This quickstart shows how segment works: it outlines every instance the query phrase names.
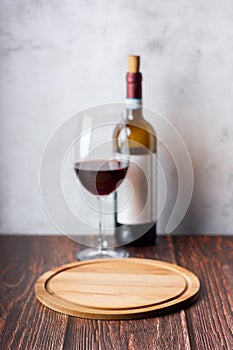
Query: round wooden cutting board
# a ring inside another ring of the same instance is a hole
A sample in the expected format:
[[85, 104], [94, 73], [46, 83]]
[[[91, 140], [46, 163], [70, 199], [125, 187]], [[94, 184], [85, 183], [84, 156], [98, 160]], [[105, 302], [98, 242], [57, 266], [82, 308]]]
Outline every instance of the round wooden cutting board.
[[185, 306], [194, 301], [197, 296], [200, 286], [199, 280], [194, 274], [187, 270], [176, 265], [149, 259], [127, 258], [129, 259], [105, 259], [77, 262], [59, 267], [49, 271], [42, 275], [38, 280], [35, 287], [38, 300], [51, 309], [74, 316], [97, 319], [131, 319], [151, 316], [174, 310], [181, 306]]

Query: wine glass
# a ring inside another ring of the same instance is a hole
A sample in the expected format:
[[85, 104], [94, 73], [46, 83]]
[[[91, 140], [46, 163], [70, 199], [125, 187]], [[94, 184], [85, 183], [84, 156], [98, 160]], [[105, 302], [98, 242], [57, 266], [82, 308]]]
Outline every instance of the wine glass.
[[103, 209], [108, 203], [107, 196], [112, 195], [120, 185], [124, 178], [127, 172], [129, 164], [129, 149], [126, 126], [123, 117], [122, 113], [117, 113], [102, 115], [97, 113], [93, 115], [83, 115], [79, 116], [77, 128], [77, 139], [75, 145], [75, 158], [74, 169], [83, 191], [83, 196], [88, 197], [90, 193], [97, 198], [97, 210], [99, 213], [98, 236], [97, 247], [87, 248], [80, 251], [77, 255], [77, 259], [81, 260], [103, 258], [121, 258], [129, 256], [128, 252], [122, 249], [116, 249], [110, 248], [104, 231], [103, 220], [104, 214]]

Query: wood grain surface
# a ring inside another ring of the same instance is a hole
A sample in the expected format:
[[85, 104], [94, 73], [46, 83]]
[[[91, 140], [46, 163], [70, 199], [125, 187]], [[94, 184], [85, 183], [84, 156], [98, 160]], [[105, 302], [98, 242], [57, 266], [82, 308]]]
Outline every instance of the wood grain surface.
[[36, 300], [34, 290], [35, 282], [42, 273], [57, 266], [75, 261], [75, 256], [80, 247], [73, 241], [62, 236], [0, 236], [0, 265], [1, 269], [0, 282], [0, 350], [38, 350], [61, 349], [74, 350], [167, 350], [188, 349], [201, 350], [233, 350], [233, 344], [232, 328], [233, 322], [232, 312], [233, 306], [233, 237], [227, 237], [159, 236], [155, 247], [133, 248], [127, 248], [132, 256], [156, 259], [178, 264], [197, 274], [201, 281], [201, 290], [198, 300], [188, 308], [162, 316], [145, 319], [117, 321], [82, 319], [56, 312], [45, 307]]

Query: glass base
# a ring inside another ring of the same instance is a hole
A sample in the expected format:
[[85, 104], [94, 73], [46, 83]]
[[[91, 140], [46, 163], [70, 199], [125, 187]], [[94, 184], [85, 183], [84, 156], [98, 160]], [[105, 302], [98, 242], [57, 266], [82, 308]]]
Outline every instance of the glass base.
[[89, 248], [82, 250], [76, 255], [78, 261], [79, 260], [85, 260], [100, 259], [107, 258], [105, 259], [116, 258], [125, 258], [129, 257], [129, 253], [126, 251], [122, 249], [99, 248], [98, 248]]

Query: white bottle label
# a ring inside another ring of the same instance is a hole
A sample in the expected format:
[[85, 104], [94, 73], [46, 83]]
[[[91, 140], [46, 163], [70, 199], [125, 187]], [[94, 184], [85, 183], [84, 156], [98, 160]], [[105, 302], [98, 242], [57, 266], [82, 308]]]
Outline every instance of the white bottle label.
[[119, 187], [117, 191], [118, 192], [117, 211], [118, 209], [117, 217], [120, 224], [132, 225], [148, 223], [152, 222], [156, 220], [156, 170], [156, 158], [155, 154], [151, 153], [150, 154], [138, 155], [130, 155], [130, 165], [123, 183]]

